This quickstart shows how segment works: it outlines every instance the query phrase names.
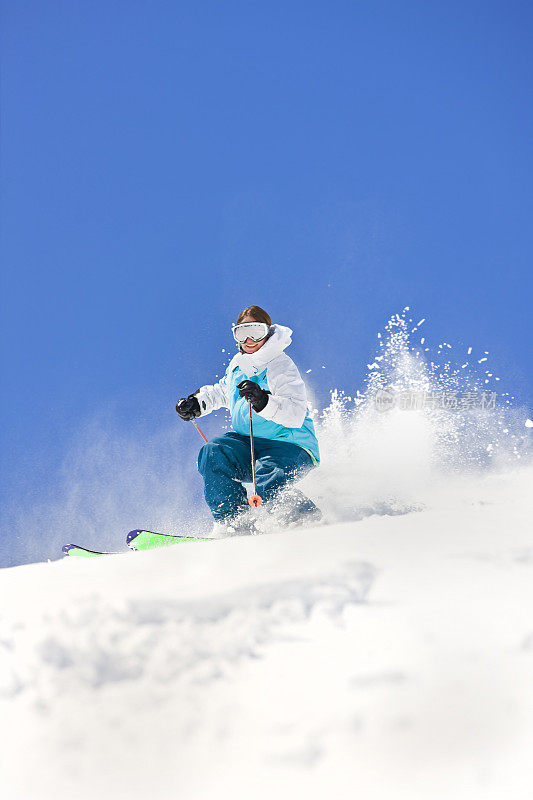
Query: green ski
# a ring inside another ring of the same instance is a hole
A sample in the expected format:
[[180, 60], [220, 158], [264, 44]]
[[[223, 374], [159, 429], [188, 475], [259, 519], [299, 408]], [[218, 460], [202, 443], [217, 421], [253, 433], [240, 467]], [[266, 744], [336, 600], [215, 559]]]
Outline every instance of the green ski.
[[126, 543], [132, 550], [147, 550], [162, 547], [170, 546], [176, 544], [189, 542], [208, 541], [213, 541], [213, 537], [188, 536], [174, 535], [137, 529], [129, 532], [126, 538]]
[[69, 544], [63, 546], [62, 550], [64, 555], [72, 557], [73, 556], [89, 558], [102, 556], [107, 555], [115, 555], [120, 553], [111, 552], [107, 552], [93, 551], [79, 546], [74, 544]]
[[[130, 549], [135, 551], [148, 550], [188, 542], [215, 540], [211, 537], [189, 536], [173, 535], [137, 529], [128, 533], [126, 539], [126, 543]], [[89, 558], [107, 555], [116, 555], [120, 553], [114, 552], [95, 551], [73, 544], [63, 545], [62, 551], [64, 555], [72, 557], [80, 557]]]

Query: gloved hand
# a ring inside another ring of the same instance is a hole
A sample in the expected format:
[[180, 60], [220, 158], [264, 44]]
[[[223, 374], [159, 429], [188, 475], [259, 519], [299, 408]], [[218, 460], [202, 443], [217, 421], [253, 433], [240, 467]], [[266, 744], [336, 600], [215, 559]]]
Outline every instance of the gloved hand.
[[268, 402], [268, 397], [270, 392], [264, 390], [256, 383], [250, 380], [244, 380], [236, 386], [238, 387], [240, 396], [243, 397], [252, 404], [252, 408], [258, 413], [264, 409]]
[[199, 402], [195, 394], [191, 394], [186, 398], [181, 398], [176, 405], [176, 411], [183, 420], [188, 421], [192, 420], [192, 419], [201, 415], [201, 411]]

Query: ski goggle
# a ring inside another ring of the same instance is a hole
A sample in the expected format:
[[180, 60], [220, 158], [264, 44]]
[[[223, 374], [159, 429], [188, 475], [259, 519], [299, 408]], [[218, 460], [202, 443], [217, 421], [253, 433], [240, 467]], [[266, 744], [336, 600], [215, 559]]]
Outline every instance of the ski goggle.
[[268, 334], [270, 329], [266, 323], [258, 322], [246, 322], [233, 326], [233, 335], [236, 341], [241, 344], [245, 342], [250, 337], [254, 342], [258, 342], [265, 338]]

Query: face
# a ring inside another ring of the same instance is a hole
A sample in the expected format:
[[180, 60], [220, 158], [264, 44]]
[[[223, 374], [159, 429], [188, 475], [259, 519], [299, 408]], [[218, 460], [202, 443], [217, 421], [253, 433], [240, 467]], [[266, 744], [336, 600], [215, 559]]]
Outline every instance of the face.
[[[254, 342], [252, 338], [248, 338], [241, 346], [244, 352], [249, 354], [254, 353], [260, 349], [264, 345], [267, 340], [267, 336], [264, 339], [258, 342]], [[248, 315], [242, 319], [240, 323], [251, 322], [258, 322], [252, 316]]]

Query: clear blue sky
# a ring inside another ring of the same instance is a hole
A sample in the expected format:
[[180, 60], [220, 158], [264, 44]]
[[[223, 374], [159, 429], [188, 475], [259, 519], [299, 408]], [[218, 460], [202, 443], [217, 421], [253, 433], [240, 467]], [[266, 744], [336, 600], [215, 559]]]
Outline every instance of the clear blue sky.
[[390, 315], [409, 304], [417, 316], [429, 318], [434, 341], [461, 341], [491, 352], [492, 364], [522, 402], [532, 398], [531, 313], [533, 218], [533, 8], [529, 2], [391, 0], [300, 2], [182, 2], [178, 0], [3, 0], [1, 28], [2, 87], [2, 429], [4, 490], [11, 501], [51, 482], [76, 428], [106, 403], [114, 404], [117, 424], [147, 430], [173, 415], [176, 399], [221, 374], [222, 347], [234, 349], [229, 326], [241, 307], [255, 302], [296, 331], [292, 354], [324, 404], [329, 388], [360, 389], [380, 329]]

